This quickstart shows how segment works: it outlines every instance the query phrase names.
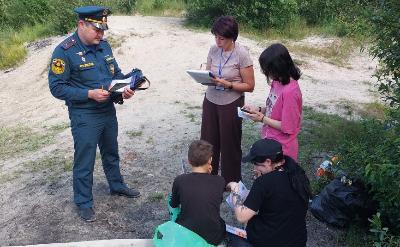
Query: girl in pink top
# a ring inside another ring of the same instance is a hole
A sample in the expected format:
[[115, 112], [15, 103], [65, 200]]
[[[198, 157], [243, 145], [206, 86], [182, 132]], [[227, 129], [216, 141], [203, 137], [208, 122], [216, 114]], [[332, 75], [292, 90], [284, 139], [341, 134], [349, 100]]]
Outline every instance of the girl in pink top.
[[263, 126], [261, 132], [263, 138], [268, 138], [276, 140], [282, 144], [284, 154], [292, 158], [297, 161], [298, 157], [298, 141], [297, 137], [300, 131], [302, 112], [302, 95], [299, 85], [297, 81], [300, 77], [300, 71], [294, 63], [286, 47], [278, 43], [270, 46], [260, 54], [259, 61], [263, 74], [265, 74], [268, 80], [272, 80], [270, 92], [266, 102], [266, 107], [244, 106], [244, 108], [251, 112], [248, 116], [254, 121], [262, 122]]

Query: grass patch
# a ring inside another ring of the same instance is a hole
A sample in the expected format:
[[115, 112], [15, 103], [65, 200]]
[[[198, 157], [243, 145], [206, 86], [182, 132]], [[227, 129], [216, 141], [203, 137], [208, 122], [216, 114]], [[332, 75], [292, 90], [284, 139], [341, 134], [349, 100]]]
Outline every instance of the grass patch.
[[72, 158], [68, 157], [65, 156], [60, 153], [56, 152], [55, 154], [48, 156], [46, 156], [40, 159], [34, 161], [30, 161], [23, 164], [23, 166], [31, 172], [45, 172], [50, 174], [56, 172], [67, 172], [72, 171], [72, 169], [73, 163]]
[[22, 174], [27, 173], [37, 173], [41, 172], [46, 174], [46, 178], [50, 181], [54, 181], [64, 172], [71, 172], [73, 167], [73, 158], [65, 156], [60, 153], [56, 151], [56, 153], [48, 156], [46, 156], [34, 161], [29, 161], [22, 164], [22, 168], [5, 174], [0, 174], [0, 184], [7, 183], [19, 178]]
[[148, 198], [150, 202], [159, 202], [163, 200], [164, 198], [164, 194], [161, 192], [156, 192], [158, 191], [154, 192], [151, 194], [150, 194]]
[[244, 120], [242, 126], [242, 144], [243, 154], [247, 153], [249, 150], [252, 144], [257, 140], [261, 138], [260, 130], [261, 128], [261, 124], [252, 122], [248, 120]]
[[130, 130], [132, 131], [126, 131], [126, 134], [131, 138], [133, 138], [138, 137], [143, 135], [143, 132], [141, 131], [136, 131]]
[[153, 137], [149, 137], [146, 141], [147, 144], [154, 144], [154, 140]]
[[138, 0], [136, 4], [136, 9], [140, 14], [148, 16], [163, 16], [176, 17], [180, 17], [184, 16], [186, 7], [185, 1], [183, 0]]
[[355, 48], [361, 46], [360, 42], [353, 39], [345, 38], [341, 38], [343, 39], [338, 39], [327, 45], [321, 47], [302, 44], [287, 43], [285, 44], [290, 51], [295, 53], [299, 55], [308, 56], [314, 56], [326, 59], [327, 62], [341, 67], [349, 67], [349, 64], [347, 62], [351, 54]]
[[368, 230], [364, 227], [357, 224], [351, 224], [348, 229], [345, 235], [345, 242], [351, 247], [357, 247], [374, 246], [371, 240], [371, 237], [367, 235]]
[[69, 128], [70, 127], [70, 123], [68, 122], [64, 122], [62, 123], [61, 123], [48, 127], [49, 130], [57, 132], [60, 132], [64, 130]]
[[186, 108], [189, 110], [195, 110], [198, 109], [196, 110], [202, 109], [202, 106], [196, 105], [191, 105], [188, 103], [184, 103]]
[[42, 24], [36, 24], [38, 25], [23, 28], [17, 32], [11, 29], [4, 29], [0, 31], [0, 69], [4, 69], [12, 67], [17, 65], [24, 60], [27, 54], [26, 43], [45, 37], [52, 33], [46, 25]]
[[185, 116], [186, 117], [191, 120], [189, 121], [191, 122], [195, 122], [195, 119], [196, 115], [192, 113], [186, 113]]
[[384, 104], [377, 102], [371, 102], [373, 103], [368, 103], [364, 105], [360, 111], [360, 115], [365, 118], [369, 118], [368, 117], [382, 120], [386, 118], [385, 115], [387, 114], [388, 110], [387, 106], [384, 105]]
[[71, 172], [73, 167], [73, 158], [65, 156], [60, 153], [56, 151], [56, 153], [42, 158], [34, 161], [30, 161], [23, 164], [24, 170], [27, 170], [32, 173], [44, 173], [47, 181], [52, 182], [56, 181], [64, 172]]
[[59, 124], [48, 127], [44, 126], [45, 130], [43, 132], [24, 126], [20, 125], [13, 127], [0, 127], [0, 159], [4, 160], [23, 154], [23, 153], [36, 151], [46, 146], [55, 142], [55, 135], [56, 135], [64, 130], [69, 127], [69, 123], [64, 122]]
[[4, 160], [8, 158], [14, 157], [22, 153], [35, 151], [47, 145], [54, 143], [54, 135], [59, 131], [47, 131], [46, 133], [42, 133], [35, 131], [30, 128], [23, 126], [19, 126], [10, 128], [4, 127], [0, 127], [0, 159]]
[[112, 48], [115, 49], [119, 47], [125, 42], [127, 37], [125, 36], [107, 36], [107, 40]]
[[18, 170], [11, 173], [7, 174], [0, 174], [0, 184], [4, 184], [8, 182], [12, 181], [19, 178], [23, 172], [22, 170]]

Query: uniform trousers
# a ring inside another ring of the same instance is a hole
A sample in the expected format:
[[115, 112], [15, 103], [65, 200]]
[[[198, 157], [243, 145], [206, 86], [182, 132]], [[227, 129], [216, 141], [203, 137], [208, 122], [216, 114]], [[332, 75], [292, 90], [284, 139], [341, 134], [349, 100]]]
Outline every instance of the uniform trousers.
[[119, 163], [118, 144], [117, 140], [118, 134], [118, 124], [114, 105], [105, 110], [69, 109], [69, 116], [71, 123], [71, 129], [74, 142], [74, 149], [73, 180], [74, 202], [80, 207], [84, 208], [93, 206], [93, 198], [92, 191], [94, 166], [95, 162], [97, 146], [98, 145], [100, 150], [103, 168], [105, 174], [111, 191], [121, 189], [125, 187], [120, 171]]
[[201, 139], [207, 141], [213, 145], [212, 169], [212, 174], [218, 174], [219, 168], [219, 164], [221, 164], [221, 174], [224, 178], [226, 183], [233, 181], [237, 182], [241, 180], [241, 162], [242, 152], [241, 148], [242, 128], [242, 119], [238, 117], [237, 111], [237, 107], [242, 107], [244, 104], [244, 95], [230, 104], [224, 105], [218, 105], [211, 102], [205, 97], [203, 103], [203, 107], [201, 133]]

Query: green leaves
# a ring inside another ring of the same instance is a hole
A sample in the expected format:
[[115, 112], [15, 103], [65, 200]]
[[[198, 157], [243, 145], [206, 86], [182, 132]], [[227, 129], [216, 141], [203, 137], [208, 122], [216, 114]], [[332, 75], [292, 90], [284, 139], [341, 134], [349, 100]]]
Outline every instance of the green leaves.
[[374, 41], [371, 51], [372, 55], [379, 59], [381, 65], [376, 75], [380, 83], [379, 90], [382, 94], [383, 98], [389, 103], [392, 108], [392, 116], [396, 116], [400, 110], [400, 29], [400, 2], [396, 0], [387, 0], [385, 1], [380, 1], [380, 5], [375, 10], [371, 18], [371, 23], [373, 27]]
[[296, 0], [288, 0], [284, 1], [278, 0], [271, 0], [267, 1], [259, 0], [239, 1], [217, 0], [213, 1], [203, 0], [195, 0], [191, 1], [188, 1], [187, 16], [189, 22], [205, 26], [211, 26], [213, 20], [217, 17], [223, 15], [233, 15], [239, 22], [260, 30], [265, 30], [272, 27], [278, 28], [283, 27], [290, 22], [298, 17], [298, 8]]

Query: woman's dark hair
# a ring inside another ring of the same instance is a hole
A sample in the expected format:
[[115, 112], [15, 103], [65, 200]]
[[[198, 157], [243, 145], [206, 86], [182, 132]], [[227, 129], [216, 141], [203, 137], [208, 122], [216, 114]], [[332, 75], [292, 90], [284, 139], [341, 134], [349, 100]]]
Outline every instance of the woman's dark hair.
[[312, 191], [311, 189], [309, 180], [305, 172], [296, 161], [295, 161], [291, 158], [289, 156], [285, 156], [285, 158], [284, 169], [287, 174], [288, 175], [291, 186], [293, 189], [299, 196], [307, 206], [312, 195]]
[[215, 35], [219, 35], [225, 38], [233, 39], [235, 42], [238, 36], [239, 30], [238, 24], [234, 17], [230, 16], [222, 16], [220, 17], [214, 21], [211, 31], [211, 33]]
[[195, 167], [201, 166], [206, 164], [207, 162], [213, 154], [213, 146], [209, 143], [207, 141], [201, 140], [195, 140], [190, 144], [188, 152], [188, 159], [190, 164]]
[[298, 67], [294, 63], [286, 47], [280, 43], [276, 43], [271, 45], [262, 52], [259, 58], [259, 62], [263, 73], [265, 75], [269, 78], [280, 81], [284, 86], [290, 82], [290, 76], [297, 81], [300, 77], [301, 73]]
[[270, 159], [272, 164], [275, 164], [281, 162], [284, 158], [284, 156], [282, 152], [277, 152], [279, 153], [269, 155], [267, 156], [257, 156], [252, 160], [253, 164], [259, 163], [263, 163], [268, 159]]

